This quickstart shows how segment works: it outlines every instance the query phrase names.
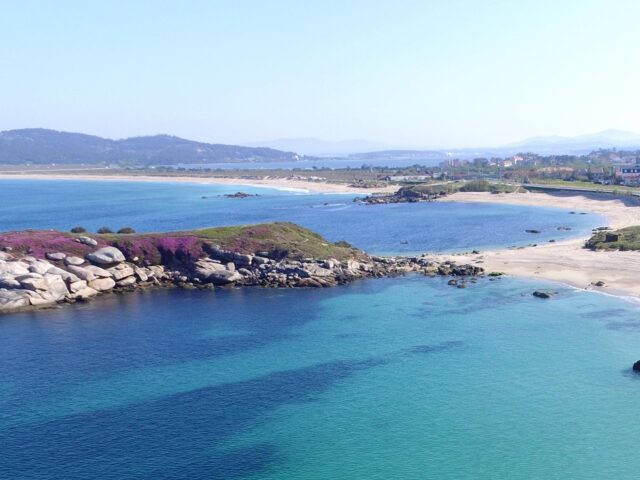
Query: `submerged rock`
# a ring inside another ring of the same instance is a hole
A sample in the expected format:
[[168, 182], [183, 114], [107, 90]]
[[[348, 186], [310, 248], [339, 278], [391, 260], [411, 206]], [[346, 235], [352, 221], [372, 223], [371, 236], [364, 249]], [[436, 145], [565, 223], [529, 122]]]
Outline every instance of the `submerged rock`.
[[634, 372], [640, 373], [640, 360], [639, 360], [634, 363], [632, 368]]
[[243, 192], [235, 192], [237, 193], [229, 194], [225, 194], [224, 197], [229, 198], [241, 198], [256, 197], [259, 195], [255, 194], [250, 194]]
[[553, 294], [549, 292], [544, 291], [540, 291], [536, 290], [531, 294], [535, 297], [543, 299], [547, 299], [551, 298]]

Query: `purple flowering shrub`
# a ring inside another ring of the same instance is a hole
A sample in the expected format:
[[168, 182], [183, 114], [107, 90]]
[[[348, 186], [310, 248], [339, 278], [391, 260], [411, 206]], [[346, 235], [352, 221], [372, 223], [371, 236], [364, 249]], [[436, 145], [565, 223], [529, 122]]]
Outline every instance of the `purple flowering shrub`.
[[128, 238], [117, 239], [112, 243], [116, 248], [120, 249], [128, 260], [139, 259], [136, 261], [147, 265], [158, 264], [171, 265], [192, 262], [205, 255], [202, 247], [202, 243], [199, 238], [194, 235], [162, 235], [152, 234]]
[[150, 265], [160, 264], [161, 260], [161, 255], [156, 245], [155, 238], [151, 237], [137, 237], [135, 238], [131, 238], [119, 239], [112, 242], [112, 245], [121, 250], [124, 255], [128, 260], [132, 261], [135, 257], [139, 263]]
[[62, 252], [68, 255], [83, 256], [106, 244], [97, 239], [99, 243], [98, 247], [93, 247], [85, 245], [75, 241], [76, 236], [53, 230], [27, 230], [23, 231], [0, 233], [0, 249], [9, 249], [20, 254], [31, 255], [38, 258], [45, 258], [45, 254], [49, 252]]
[[157, 247], [161, 254], [164, 261], [168, 263], [172, 260], [177, 260], [181, 262], [188, 261], [194, 261], [206, 255], [203, 249], [202, 242], [196, 235], [186, 235], [184, 236], [163, 236], [158, 239]]

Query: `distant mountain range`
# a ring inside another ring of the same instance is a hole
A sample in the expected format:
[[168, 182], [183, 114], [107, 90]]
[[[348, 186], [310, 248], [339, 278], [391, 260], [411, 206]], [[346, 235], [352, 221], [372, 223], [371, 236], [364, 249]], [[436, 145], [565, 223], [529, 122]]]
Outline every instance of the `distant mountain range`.
[[635, 149], [640, 148], [640, 135], [630, 132], [618, 130], [607, 130], [598, 133], [573, 137], [552, 136], [536, 137], [502, 146], [495, 147], [432, 149], [405, 146], [399, 147], [363, 140], [328, 141], [314, 138], [294, 138], [252, 143], [247, 145], [269, 147], [282, 150], [294, 151], [302, 154], [323, 157], [330, 156], [368, 159], [407, 159], [414, 158], [418, 161], [430, 161], [452, 157], [467, 158], [487, 156], [507, 156], [522, 152], [531, 152], [545, 155], [556, 154], [583, 154], [602, 148]]
[[83, 134], [62, 132], [44, 129], [20, 129], [0, 132], [0, 164], [49, 164], [53, 163], [68, 164], [108, 164], [112, 163], [144, 165], [206, 164], [244, 162], [271, 162], [294, 161], [301, 159], [298, 154], [264, 147], [250, 147], [231, 145], [202, 143], [166, 135], [136, 137], [119, 140], [114, 140]]
[[577, 136], [573, 137], [551, 136], [536, 137], [508, 145], [503, 148], [532, 152], [543, 154], [576, 153], [587, 153], [594, 150], [601, 149], [615, 148], [620, 149], [635, 149], [640, 148], [640, 135], [632, 132], [617, 130], [607, 130], [597, 133]]
[[248, 146], [203, 143], [166, 135], [135, 137], [119, 140], [112, 140], [96, 136], [43, 129], [22, 129], [0, 132], [0, 164], [82, 164], [159, 165], [239, 163], [254, 163], [316, 161], [321, 157], [346, 157], [363, 161], [383, 161], [390, 165], [410, 162], [432, 165], [447, 158], [503, 157], [523, 152], [530, 152], [544, 155], [559, 154], [584, 154], [601, 148], [608, 149], [614, 148], [631, 150], [640, 149], [640, 135], [628, 131], [609, 130], [593, 134], [570, 137], [553, 136], [533, 138], [496, 148], [434, 149], [392, 149], [382, 144], [361, 140], [349, 140], [333, 142], [309, 138], [297, 139], [284, 139], [258, 143]]
[[618, 130], [607, 130], [598, 133], [571, 137], [553, 136], [535, 137], [522, 141], [498, 147], [429, 150], [423, 149], [373, 151], [353, 154], [349, 157], [363, 159], [415, 159], [417, 163], [429, 161], [433, 164], [435, 159], [456, 158], [467, 159], [481, 157], [504, 157], [520, 153], [536, 153], [542, 155], [575, 155], [586, 154], [599, 149], [640, 150], [640, 135], [631, 132]]

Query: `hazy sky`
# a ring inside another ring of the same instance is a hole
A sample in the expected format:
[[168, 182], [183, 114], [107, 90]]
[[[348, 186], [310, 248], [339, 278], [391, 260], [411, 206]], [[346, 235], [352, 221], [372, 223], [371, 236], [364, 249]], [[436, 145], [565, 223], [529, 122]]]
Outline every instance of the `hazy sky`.
[[446, 146], [452, 147], [497, 145], [537, 135], [576, 135], [611, 128], [640, 131], [640, 0], [473, 1], [344, 0], [114, 1], [19, 1], [0, 2], [0, 130], [38, 126], [118, 138], [132, 135], [168, 133], [199, 140], [228, 143], [297, 137], [317, 137], [332, 140], [359, 138], [395, 145]]

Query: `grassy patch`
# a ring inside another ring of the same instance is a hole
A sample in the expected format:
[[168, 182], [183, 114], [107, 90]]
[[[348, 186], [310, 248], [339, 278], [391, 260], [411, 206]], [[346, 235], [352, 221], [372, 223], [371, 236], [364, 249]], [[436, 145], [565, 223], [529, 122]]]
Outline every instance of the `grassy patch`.
[[503, 193], [513, 193], [519, 191], [525, 191], [521, 187], [504, 183], [495, 183], [484, 180], [471, 180], [459, 187], [459, 191], [464, 192], [480, 192]]
[[591, 238], [587, 241], [585, 246], [593, 250], [612, 250], [631, 251], [640, 250], [640, 226], [633, 226], [613, 231], [599, 231], [593, 234]]
[[277, 223], [241, 226], [219, 227], [193, 231], [193, 234], [206, 241], [217, 244], [226, 249], [241, 253], [254, 253], [262, 251], [269, 252], [278, 256], [298, 259], [307, 257], [320, 258], [335, 258], [339, 260], [361, 256], [362, 252], [352, 248], [345, 242], [331, 243], [318, 234], [300, 226], [287, 222], [275, 222]]

